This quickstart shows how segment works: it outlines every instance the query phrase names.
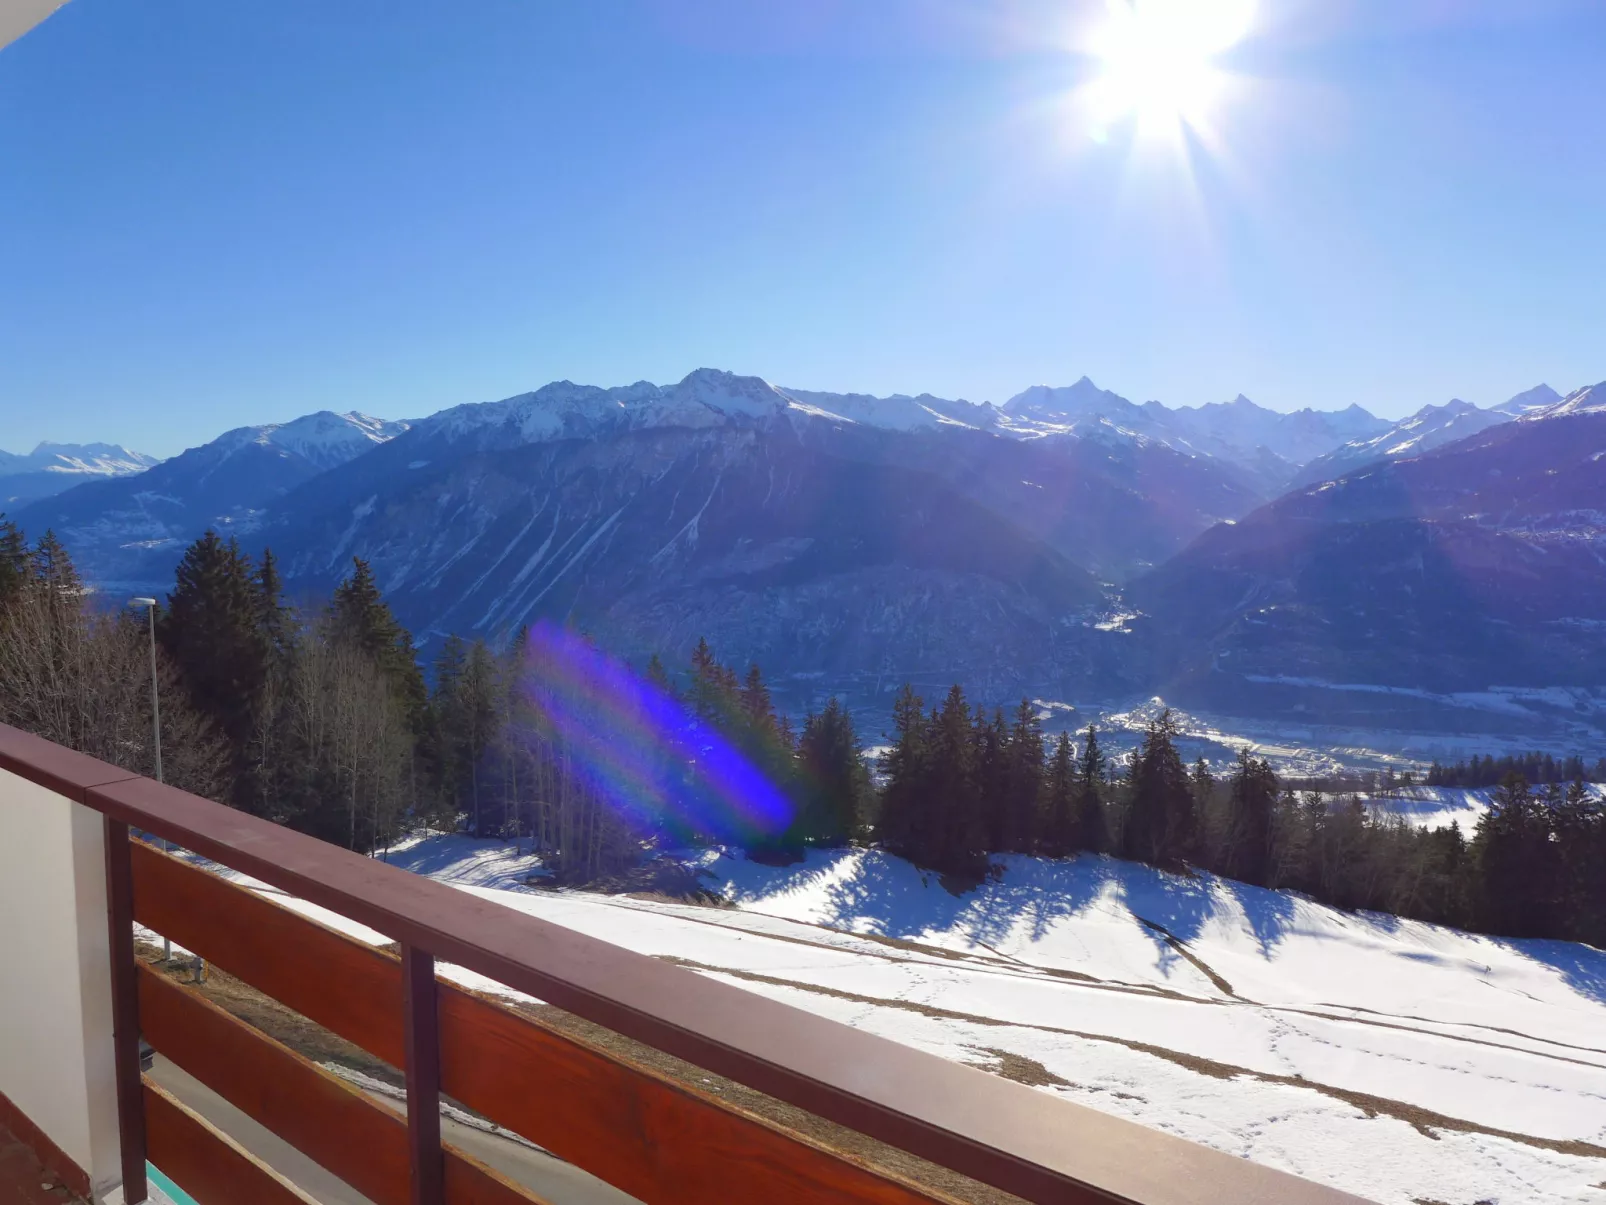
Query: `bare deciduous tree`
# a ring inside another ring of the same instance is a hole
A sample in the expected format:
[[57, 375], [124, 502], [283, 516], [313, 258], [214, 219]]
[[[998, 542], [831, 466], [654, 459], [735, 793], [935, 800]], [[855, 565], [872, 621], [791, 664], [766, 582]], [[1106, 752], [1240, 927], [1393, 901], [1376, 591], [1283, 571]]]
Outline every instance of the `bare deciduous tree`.
[[[91, 606], [91, 597], [76, 586], [33, 580], [11, 597], [0, 616], [0, 720], [139, 774], [154, 772], [148, 640], [144, 626], [129, 616], [101, 614]], [[223, 743], [187, 703], [167, 658], [158, 656], [164, 777], [179, 787], [210, 798], [225, 797], [228, 787], [228, 756]]]

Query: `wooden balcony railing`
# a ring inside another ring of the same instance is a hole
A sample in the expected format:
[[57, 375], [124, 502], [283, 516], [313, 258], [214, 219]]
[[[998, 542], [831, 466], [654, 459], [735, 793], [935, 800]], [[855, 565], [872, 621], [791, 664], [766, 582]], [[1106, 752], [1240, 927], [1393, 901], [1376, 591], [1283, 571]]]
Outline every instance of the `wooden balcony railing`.
[[[144, 1201], [147, 1158], [204, 1205], [307, 1202], [299, 1190], [140, 1074], [140, 1034], [161, 1054], [378, 1205], [501, 1205], [541, 1199], [441, 1141], [439, 1102], [445, 1095], [651, 1205], [841, 1201], [901, 1205], [949, 1199], [436, 978], [435, 960], [453, 963], [795, 1106], [1039, 1205], [1109, 1201], [1164, 1205], [1339, 1205], [1357, 1198], [1130, 1123], [627, 951], [0, 727], [0, 766], [104, 816], [124, 1200]], [[135, 958], [134, 921], [189, 949], [250, 986], [406, 1073], [406, 1118]], [[359, 942], [129, 836], [134, 827], [378, 930], [399, 944], [400, 957]]]

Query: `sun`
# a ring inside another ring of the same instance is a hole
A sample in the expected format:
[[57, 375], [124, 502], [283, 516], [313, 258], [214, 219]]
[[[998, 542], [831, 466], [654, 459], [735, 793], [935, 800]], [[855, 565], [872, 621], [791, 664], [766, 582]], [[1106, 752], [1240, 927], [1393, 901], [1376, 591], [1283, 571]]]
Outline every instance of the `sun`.
[[1138, 137], [1175, 136], [1188, 127], [1200, 132], [1208, 128], [1229, 77], [1214, 60], [1245, 37], [1254, 18], [1254, 0], [1109, 0], [1108, 19], [1094, 31], [1088, 48], [1099, 65], [1099, 73], [1086, 88], [1094, 136], [1102, 139], [1112, 127], [1130, 120]]

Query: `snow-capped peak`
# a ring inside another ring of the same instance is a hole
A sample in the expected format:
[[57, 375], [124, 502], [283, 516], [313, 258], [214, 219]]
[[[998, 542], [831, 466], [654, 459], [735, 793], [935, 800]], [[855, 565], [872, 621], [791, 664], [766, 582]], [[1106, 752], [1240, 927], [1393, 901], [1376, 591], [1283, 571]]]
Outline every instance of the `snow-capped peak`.
[[1606, 413], [1606, 381], [1580, 388], [1552, 405], [1529, 411], [1518, 421], [1536, 421], [1550, 418], [1595, 413]]
[[754, 376], [742, 376], [726, 371], [709, 368], [700, 368], [688, 374], [683, 380], [665, 392], [677, 402], [689, 405], [701, 405], [724, 415], [741, 415], [753, 418], [766, 417], [784, 410], [792, 402], [789, 397], [761, 378]]
[[0, 477], [32, 472], [94, 476], [119, 476], [139, 472], [159, 462], [158, 458], [132, 451], [123, 446], [105, 443], [68, 444], [45, 441], [38, 444], [30, 454], [22, 455], [0, 452]]
[[212, 445], [227, 456], [248, 445], [257, 445], [301, 458], [321, 469], [335, 467], [407, 430], [411, 424], [404, 421], [385, 420], [353, 411], [341, 414], [329, 411], [320, 411], [283, 423], [258, 425], [234, 429], [219, 437]]
[[267, 441], [315, 461], [332, 453], [339, 454], [343, 460], [356, 453], [386, 442], [408, 429], [409, 424], [402, 421], [388, 421], [354, 411], [341, 414], [323, 411], [299, 418], [275, 428], [268, 437]]
[[762, 379], [702, 367], [669, 387], [642, 380], [630, 385], [605, 388], [558, 381], [531, 392], [493, 402], [459, 405], [417, 424], [421, 436], [473, 441], [483, 447], [503, 447], [554, 439], [593, 438], [613, 431], [663, 427], [710, 427], [730, 421], [760, 420], [783, 414], [793, 399]]
[[1547, 384], [1542, 383], [1534, 387], [1516, 395], [1503, 403], [1490, 407], [1492, 411], [1516, 417], [1520, 417], [1551, 406], [1562, 400], [1561, 395]]
[[1099, 414], [1119, 414], [1135, 408], [1132, 402], [1111, 391], [1100, 388], [1085, 374], [1070, 386], [1056, 387], [1045, 385], [1034, 385], [1011, 398], [1001, 407], [1005, 414], [1038, 417], [1078, 417]]

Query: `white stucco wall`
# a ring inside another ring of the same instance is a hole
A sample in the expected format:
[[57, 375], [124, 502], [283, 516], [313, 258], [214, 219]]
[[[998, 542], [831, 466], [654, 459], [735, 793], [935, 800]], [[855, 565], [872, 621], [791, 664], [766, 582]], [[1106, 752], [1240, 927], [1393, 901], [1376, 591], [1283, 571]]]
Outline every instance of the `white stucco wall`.
[[5, 958], [0, 959], [0, 1090], [89, 1175], [97, 1196], [120, 1182], [102, 820], [101, 815], [0, 769], [0, 922], [6, 938]]

